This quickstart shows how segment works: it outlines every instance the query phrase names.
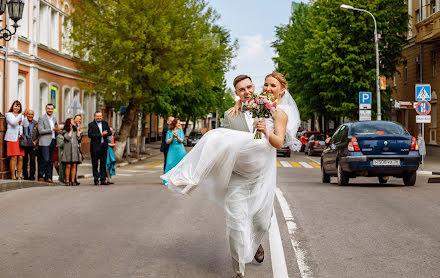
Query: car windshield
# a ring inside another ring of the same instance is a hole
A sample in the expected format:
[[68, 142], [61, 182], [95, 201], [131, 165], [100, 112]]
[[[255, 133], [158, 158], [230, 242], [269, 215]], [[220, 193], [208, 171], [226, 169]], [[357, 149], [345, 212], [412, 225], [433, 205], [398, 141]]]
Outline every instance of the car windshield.
[[354, 124], [352, 128], [352, 136], [367, 135], [408, 135], [407, 131], [400, 125], [396, 123], [390, 122], [381, 122], [376, 121], [372, 122], [358, 122]]

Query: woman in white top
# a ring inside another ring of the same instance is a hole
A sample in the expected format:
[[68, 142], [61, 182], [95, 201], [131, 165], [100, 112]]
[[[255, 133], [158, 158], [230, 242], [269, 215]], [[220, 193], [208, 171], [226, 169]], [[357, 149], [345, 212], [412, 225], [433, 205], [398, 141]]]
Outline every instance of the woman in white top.
[[[23, 134], [22, 123], [23, 122], [22, 107], [21, 102], [17, 100], [13, 102], [11, 107], [6, 115], [7, 128], [5, 136], [5, 141], [7, 141], [7, 156], [10, 157], [10, 163], [11, 179], [21, 179], [21, 174], [23, 162], [23, 157], [25, 153], [24, 149], [19, 147], [19, 136]], [[16, 173], [16, 169], [17, 171], [17, 176]]]

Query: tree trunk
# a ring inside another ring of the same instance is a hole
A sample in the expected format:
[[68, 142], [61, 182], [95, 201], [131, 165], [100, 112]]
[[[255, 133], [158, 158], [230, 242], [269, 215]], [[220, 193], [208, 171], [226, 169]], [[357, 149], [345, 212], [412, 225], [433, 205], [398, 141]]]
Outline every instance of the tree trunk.
[[134, 157], [138, 157], [140, 152], [139, 145], [138, 133], [139, 121], [139, 112], [135, 114], [135, 115], [130, 132], [130, 153], [131, 151], [134, 155]]
[[122, 119], [121, 127], [116, 138], [115, 139], [115, 143], [114, 152], [116, 159], [118, 162], [122, 161], [123, 157], [124, 150], [128, 139], [135, 116], [138, 112], [140, 107], [140, 103], [136, 101], [130, 101], [123, 118]]
[[145, 122], [146, 117], [146, 113], [144, 111], [142, 114], [141, 120], [142, 118], [141, 125], [142, 123], [141, 134], [141, 148], [140, 150], [142, 154], [146, 154], [147, 153], [146, 150], [146, 120]]

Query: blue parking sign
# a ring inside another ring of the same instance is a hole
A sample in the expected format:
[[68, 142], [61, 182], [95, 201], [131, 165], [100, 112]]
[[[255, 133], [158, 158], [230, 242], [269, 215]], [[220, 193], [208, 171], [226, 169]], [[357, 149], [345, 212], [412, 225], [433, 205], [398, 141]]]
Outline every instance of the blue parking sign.
[[359, 92], [359, 109], [371, 109], [372, 97], [372, 93], [370, 92]]

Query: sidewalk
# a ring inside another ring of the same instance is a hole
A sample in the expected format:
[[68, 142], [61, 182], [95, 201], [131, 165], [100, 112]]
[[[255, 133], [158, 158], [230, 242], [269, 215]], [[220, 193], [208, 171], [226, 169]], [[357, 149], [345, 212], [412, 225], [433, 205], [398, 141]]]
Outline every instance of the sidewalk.
[[[54, 186], [58, 186], [57, 179], [58, 181], [58, 176], [54, 168], [53, 179], [56, 182], [51, 184], [44, 182], [21, 180], [0, 180], [0, 192], [13, 190], [18, 189], [36, 187]], [[155, 142], [153, 143], [147, 144], [146, 154], [142, 154], [137, 158], [130, 157], [128, 158], [124, 158], [124, 161], [116, 164], [116, 168], [122, 167], [145, 160], [149, 159], [160, 154], [160, 146], [161, 142]], [[93, 176], [92, 171], [92, 165], [90, 155], [87, 153], [83, 162], [78, 168], [78, 179], [88, 178]]]
[[424, 161], [423, 170], [421, 165], [420, 164], [419, 171], [421, 174], [425, 174], [432, 175], [434, 171], [440, 173], [440, 146], [428, 145], [426, 146], [427, 150], [427, 154]]

